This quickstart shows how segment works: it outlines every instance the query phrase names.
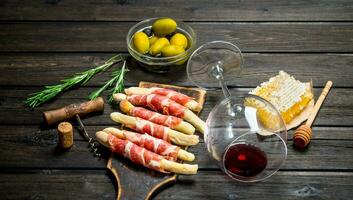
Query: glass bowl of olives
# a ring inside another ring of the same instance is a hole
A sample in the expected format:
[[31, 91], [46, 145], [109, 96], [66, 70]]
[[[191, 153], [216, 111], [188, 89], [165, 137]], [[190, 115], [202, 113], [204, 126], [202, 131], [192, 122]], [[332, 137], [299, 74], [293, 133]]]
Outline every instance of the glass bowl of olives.
[[196, 39], [196, 34], [192, 28], [188, 25], [186, 23], [169, 18], [151, 18], [140, 22], [130, 28], [126, 38], [129, 53], [139, 62], [141, 66], [150, 71], [160, 73], [168, 72], [172, 67], [183, 65], [195, 49]]

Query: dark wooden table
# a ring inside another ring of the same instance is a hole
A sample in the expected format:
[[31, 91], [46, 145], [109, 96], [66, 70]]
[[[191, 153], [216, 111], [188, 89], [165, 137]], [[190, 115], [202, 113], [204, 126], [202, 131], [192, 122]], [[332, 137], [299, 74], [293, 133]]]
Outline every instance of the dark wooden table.
[[[154, 199], [352, 199], [353, 193], [353, 2], [348, 0], [324, 1], [242, 1], [227, 0], [211, 1], [192, 0], [184, 1], [151, 1], [107, 0], [103, 1], [85, 0], [74, 1], [58, 0], [23, 1], [17, 0], [1, 0], [0, 5], [0, 167], [0, 199], [54, 200], [59, 199], [115, 199], [115, 191], [111, 178], [105, 167], [106, 159], [96, 160], [89, 151], [85, 142], [79, 134], [75, 134], [74, 146], [67, 153], [59, 154], [54, 151], [57, 139], [55, 130], [41, 127], [41, 111], [85, 100], [90, 91], [96, 89], [109, 79], [110, 73], [105, 73], [96, 77], [85, 86], [66, 93], [53, 102], [32, 110], [22, 105], [27, 95], [41, 89], [43, 85], [56, 84], [60, 80], [99, 64], [116, 53], [127, 53], [125, 37], [130, 26], [143, 19], [158, 16], [168, 16], [185, 21], [197, 31], [199, 44], [214, 40], [225, 40], [238, 44], [244, 53], [245, 67], [241, 77], [228, 83], [233, 94], [244, 93], [283, 69], [303, 81], [313, 79], [316, 97], [328, 79], [335, 83], [315, 123], [313, 141], [305, 152], [296, 151], [292, 146], [292, 140], [288, 141], [288, 159], [279, 172], [267, 181], [255, 184], [241, 184], [228, 179], [208, 157], [203, 143], [189, 149], [196, 154], [200, 170], [196, 176], [180, 176], [177, 183], [158, 194]], [[131, 64], [126, 80], [128, 86], [135, 86], [140, 80], [187, 86], [192, 86], [186, 75], [184, 68], [175, 69], [172, 73], [161, 75], [144, 72], [138, 65]], [[83, 119], [90, 133], [112, 124], [108, 115], [114, 108], [108, 106], [103, 115]], [[221, 99], [221, 89], [207, 93], [206, 104], [201, 116], [205, 120], [211, 108]], [[289, 131], [290, 139], [294, 131]]]

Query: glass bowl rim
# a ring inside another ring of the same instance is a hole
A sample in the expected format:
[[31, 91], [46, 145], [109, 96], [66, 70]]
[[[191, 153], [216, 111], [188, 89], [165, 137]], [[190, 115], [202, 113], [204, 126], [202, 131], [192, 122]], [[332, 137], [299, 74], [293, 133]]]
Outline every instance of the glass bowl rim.
[[[237, 98], [237, 99], [240, 98], [244, 99], [248, 97], [254, 98], [258, 100], [263, 101], [272, 107], [276, 113], [280, 118], [280, 120], [282, 123], [283, 124], [285, 133], [287, 134], [287, 129], [285, 125], [285, 123], [280, 113], [276, 107], [271, 103], [267, 100], [257, 95], [251, 94], [244, 94], [238, 96], [232, 95], [226, 98], [225, 98], [216, 104], [217, 105], [213, 108], [212, 109], [209, 114], [206, 121], [206, 129], [205, 133], [208, 130], [211, 122], [211, 115], [213, 116], [216, 110], [217, 110], [221, 107], [220, 106], [224, 105], [232, 99]], [[205, 134], [204, 136], [205, 137], [208, 134]], [[207, 138], [203, 138], [205, 139]]]

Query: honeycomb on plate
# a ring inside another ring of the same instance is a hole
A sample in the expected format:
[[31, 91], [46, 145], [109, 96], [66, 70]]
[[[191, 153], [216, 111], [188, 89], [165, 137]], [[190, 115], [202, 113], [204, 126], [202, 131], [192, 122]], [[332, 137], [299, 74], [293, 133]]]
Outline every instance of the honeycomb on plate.
[[[272, 78], [268, 81], [263, 83], [249, 93], [259, 96], [265, 99], [274, 105], [280, 113], [283, 119], [286, 124], [290, 122], [294, 118], [301, 113], [310, 102], [313, 98], [313, 94], [311, 89], [311, 85], [307, 83], [303, 83], [295, 79], [294, 77], [283, 71], [280, 71], [278, 75]], [[273, 118], [273, 112], [265, 109], [259, 109], [264, 106], [258, 105], [257, 106], [255, 101], [248, 103], [258, 108], [258, 117], [263, 123], [269, 127], [275, 128], [276, 119]]]

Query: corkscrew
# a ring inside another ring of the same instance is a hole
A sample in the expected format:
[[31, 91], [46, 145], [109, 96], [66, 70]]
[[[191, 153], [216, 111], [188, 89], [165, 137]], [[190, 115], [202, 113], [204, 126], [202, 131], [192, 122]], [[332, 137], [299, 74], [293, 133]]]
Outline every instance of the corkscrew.
[[104, 102], [103, 98], [99, 97], [94, 100], [93, 100], [79, 104], [73, 104], [54, 110], [47, 111], [43, 113], [43, 116], [47, 124], [50, 125], [75, 117], [78, 123], [78, 127], [77, 127], [83, 137], [88, 141], [89, 145], [89, 147], [94, 154], [95, 156], [100, 157], [101, 155], [98, 150], [98, 144], [87, 132], [82, 122], [81, 117], [93, 112], [100, 112], [104, 110]]
[[89, 146], [89, 147], [95, 156], [99, 157], [102, 155], [99, 152], [98, 148], [98, 144], [87, 132], [83, 124], [79, 115], [78, 114], [76, 115], [75, 116], [78, 123], [78, 127], [77, 127], [79, 131], [88, 142]]

